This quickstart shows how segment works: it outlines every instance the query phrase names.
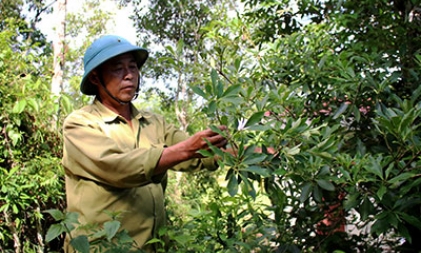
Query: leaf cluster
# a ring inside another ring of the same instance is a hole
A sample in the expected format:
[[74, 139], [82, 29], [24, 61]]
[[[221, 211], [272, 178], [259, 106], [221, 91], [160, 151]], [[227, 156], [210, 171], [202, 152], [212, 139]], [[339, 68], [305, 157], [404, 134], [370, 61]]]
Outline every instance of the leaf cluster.
[[[273, 231], [265, 234], [270, 244], [259, 244], [262, 250], [266, 247], [283, 252], [323, 252], [335, 250], [346, 252], [381, 252], [384, 246], [405, 252], [408, 248], [419, 248], [419, 243], [414, 239], [421, 230], [419, 215], [419, 102], [419, 48], [417, 38], [409, 35], [418, 33], [417, 18], [409, 18], [409, 13], [417, 11], [417, 4], [409, 0], [406, 4], [372, 1], [363, 1], [360, 6], [351, 1], [297, 1], [296, 9], [287, 1], [245, 1], [245, 15], [213, 21], [202, 27], [204, 46], [200, 51], [200, 67], [192, 74], [197, 79], [189, 85], [193, 92], [199, 96], [195, 118], [202, 120], [203, 124], [217, 131], [216, 125], [227, 125], [229, 130], [225, 135], [236, 155], [229, 154], [216, 149], [201, 153], [206, 156], [218, 155], [228, 198], [236, 199], [227, 211], [222, 204], [215, 205], [222, 215], [210, 211], [209, 190], [203, 190], [200, 214], [206, 218], [200, 219], [193, 215], [186, 217], [189, 229], [206, 230], [214, 244], [206, 250], [249, 250], [250, 246], [239, 232], [247, 223], [241, 219], [236, 220], [236, 235], [229, 237], [228, 215], [247, 210], [260, 226], [258, 231]], [[264, 195], [269, 202], [259, 206], [263, 209], [246, 209], [245, 195], [253, 201]], [[206, 221], [218, 219], [223, 236], [214, 235]], [[183, 238], [185, 245], [194, 245], [193, 238]], [[392, 44], [380, 42], [393, 36]], [[310, 21], [305, 24], [297, 21], [307, 17]], [[237, 243], [235, 247], [228, 246], [231, 239]], [[360, 232], [353, 235], [351, 227]], [[263, 216], [266, 211], [272, 215]]]
[[60, 164], [61, 154], [61, 139], [55, 128], [57, 123], [53, 117], [57, 111], [58, 107], [50, 93], [49, 87], [50, 81], [49, 69], [50, 59], [42, 54], [38, 54], [31, 41], [16, 41], [16, 25], [10, 21], [10, 27], [0, 32], [0, 105], [2, 109], [0, 113], [0, 210], [1, 214], [0, 231], [0, 251], [13, 249], [20, 251], [42, 250], [46, 245], [42, 238], [52, 221], [42, 215], [42, 210], [53, 207], [63, 208], [64, 202], [62, 171]]

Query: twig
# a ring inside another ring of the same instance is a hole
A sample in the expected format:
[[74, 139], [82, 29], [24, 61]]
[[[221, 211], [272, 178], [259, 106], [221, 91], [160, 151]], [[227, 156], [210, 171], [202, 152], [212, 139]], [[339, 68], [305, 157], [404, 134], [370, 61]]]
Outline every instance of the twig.
[[10, 217], [7, 211], [5, 210], [3, 210], [4, 217], [6, 222], [6, 226], [9, 228], [12, 233], [13, 238], [14, 242], [15, 253], [20, 253], [21, 251], [21, 245], [18, 233], [15, 226], [14, 226], [13, 222], [10, 221]]

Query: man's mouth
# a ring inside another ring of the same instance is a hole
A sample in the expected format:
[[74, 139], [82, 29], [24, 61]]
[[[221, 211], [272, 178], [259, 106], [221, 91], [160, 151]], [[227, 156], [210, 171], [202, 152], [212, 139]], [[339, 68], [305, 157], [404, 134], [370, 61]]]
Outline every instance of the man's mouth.
[[127, 87], [123, 87], [122, 90], [133, 90], [134, 88], [134, 86], [125, 86]]

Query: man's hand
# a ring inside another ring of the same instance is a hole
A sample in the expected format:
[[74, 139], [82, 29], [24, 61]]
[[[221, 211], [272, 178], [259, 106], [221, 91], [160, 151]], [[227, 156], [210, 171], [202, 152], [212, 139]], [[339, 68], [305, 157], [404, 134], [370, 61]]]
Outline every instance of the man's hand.
[[[203, 150], [209, 150], [209, 146], [208, 143], [214, 146], [219, 148], [223, 148], [227, 145], [227, 141], [226, 138], [219, 134], [209, 129], [198, 132], [185, 141], [185, 144], [188, 151], [191, 155], [192, 157], [190, 158], [202, 158], [202, 155], [196, 151]], [[218, 128], [222, 131], [224, 131], [228, 128], [225, 126], [220, 126]]]
[[[198, 132], [186, 140], [178, 143], [169, 147], [165, 148], [163, 152], [156, 168], [155, 169], [155, 175], [163, 173], [168, 169], [180, 163], [188, 160], [194, 158], [203, 158], [203, 156], [197, 151], [202, 150], [210, 150], [208, 143], [216, 147], [220, 148], [224, 148], [227, 144], [227, 140], [221, 135], [209, 129]], [[224, 126], [217, 127], [222, 131], [226, 131], [228, 127]]]

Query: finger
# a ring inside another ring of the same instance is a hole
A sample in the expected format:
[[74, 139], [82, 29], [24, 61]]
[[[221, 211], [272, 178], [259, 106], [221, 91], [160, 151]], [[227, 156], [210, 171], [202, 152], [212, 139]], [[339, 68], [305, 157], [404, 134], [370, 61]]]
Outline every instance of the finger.
[[225, 137], [224, 137], [220, 135], [216, 135], [214, 136], [208, 137], [207, 139], [211, 144], [216, 146], [217, 144], [222, 142], [223, 143], [227, 142], [226, 141]]
[[214, 145], [215, 146], [219, 148], [225, 148], [228, 142], [225, 138], [223, 141], [219, 142]]
[[[204, 131], [207, 136], [219, 135], [218, 134], [220, 133], [218, 132], [214, 132], [213, 130], [209, 129], [208, 129]], [[224, 125], [219, 126], [217, 128], [222, 132], [226, 131], [227, 129], [228, 128]]]
[[200, 133], [205, 137], [209, 137], [218, 135], [219, 134], [215, 132], [210, 129], [205, 129], [207, 130], [204, 130]]

